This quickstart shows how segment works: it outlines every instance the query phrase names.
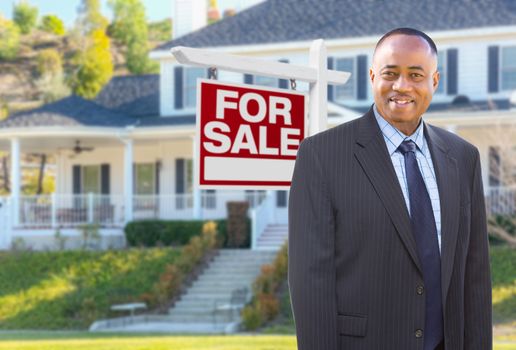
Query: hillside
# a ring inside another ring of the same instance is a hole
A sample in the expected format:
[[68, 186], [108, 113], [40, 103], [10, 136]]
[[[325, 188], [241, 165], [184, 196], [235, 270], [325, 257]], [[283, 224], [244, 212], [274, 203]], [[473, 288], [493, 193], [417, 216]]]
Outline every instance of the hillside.
[[[65, 72], [73, 69], [70, 62], [74, 52], [77, 48], [72, 35], [60, 36], [36, 30], [34, 30], [31, 34], [22, 36], [20, 49], [16, 59], [8, 61], [4, 60], [0, 60], [0, 101], [7, 103], [11, 114], [17, 111], [34, 108], [39, 106], [43, 103], [36, 85], [37, 75], [37, 57], [39, 53], [46, 49], [54, 49], [58, 51], [62, 58], [63, 62], [63, 68]], [[111, 44], [111, 53], [113, 58], [115, 70], [114, 75], [124, 75], [128, 73], [125, 64], [124, 58], [122, 52], [123, 48], [119, 46], [112, 39]]]

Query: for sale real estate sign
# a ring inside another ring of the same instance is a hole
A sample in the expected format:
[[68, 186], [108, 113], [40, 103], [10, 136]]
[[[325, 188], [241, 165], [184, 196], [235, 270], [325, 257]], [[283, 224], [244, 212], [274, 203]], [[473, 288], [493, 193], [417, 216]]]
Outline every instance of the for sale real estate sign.
[[289, 90], [262, 87], [250, 85], [222, 83], [214, 80], [199, 79], [197, 101], [197, 135], [196, 176], [200, 188], [288, 189], [290, 185], [299, 144], [305, 136], [305, 129], [307, 114], [307, 94]]

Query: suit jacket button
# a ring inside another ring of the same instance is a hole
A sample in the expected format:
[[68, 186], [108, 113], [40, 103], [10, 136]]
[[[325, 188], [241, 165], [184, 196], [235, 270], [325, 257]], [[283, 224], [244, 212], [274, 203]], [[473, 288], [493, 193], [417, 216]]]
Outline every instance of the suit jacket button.
[[422, 285], [418, 285], [416, 289], [416, 291], [418, 295], [422, 295], [424, 292], [424, 287]]
[[423, 335], [423, 330], [419, 329], [418, 328], [415, 332], [415, 337], [417, 338], [421, 338]]

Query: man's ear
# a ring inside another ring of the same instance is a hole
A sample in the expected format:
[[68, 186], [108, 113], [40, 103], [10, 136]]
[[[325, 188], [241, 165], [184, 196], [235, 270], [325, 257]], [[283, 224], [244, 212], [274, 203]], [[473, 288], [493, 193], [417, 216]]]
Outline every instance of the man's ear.
[[438, 87], [440, 79], [440, 73], [441, 72], [437, 71], [433, 74], [432, 78], [433, 80], [433, 93], [434, 91], [434, 94]]
[[372, 68], [372, 66], [369, 70], [370, 82], [373, 83], [375, 78], [375, 74]]

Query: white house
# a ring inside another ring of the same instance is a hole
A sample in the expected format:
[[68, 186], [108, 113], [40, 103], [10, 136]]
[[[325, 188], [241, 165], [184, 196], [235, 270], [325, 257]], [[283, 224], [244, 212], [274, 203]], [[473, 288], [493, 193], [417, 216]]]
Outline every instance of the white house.
[[[196, 78], [207, 76], [207, 69], [179, 66], [170, 53], [173, 46], [201, 47], [229, 53], [307, 65], [309, 45], [313, 39], [325, 38], [329, 55], [328, 68], [353, 72], [347, 85], [329, 88], [329, 127], [334, 126], [357, 117], [373, 103], [369, 86], [368, 72], [375, 43], [382, 34], [395, 27], [408, 26], [423, 30], [435, 40], [438, 46], [441, 83], [424, 120], [459, 134], [480, 149], [488, 211], [492, 213], [515, 213], [513, 181], [514, 161], [511, 157], [516, 134], [516, 101], [513, 92], [516, 88], [516, 4], [508, 0], [477, 1], [463, 0], [437, 0], [433, 2], [324, 0], [317, 1], [268, 0], [238, 14], [175, 39], [153, 50], [150, 57], [160, 61], [160, 75], [115, 77], [93, 102], [72, 96], [37, 109], [17, 114], [0, 123], [0, 149], [10, 151], [13, 159], [11, 169], [12, 193], [0, 209], [0, 247], [6, 248], [19, 236], [36, 248], [51, 244], [56, 227], [68, 235], [76, 235], [78, 226], [87, 223], [99, 223], [102, 234], [113, 239], [112, 244], [123, 237], [123, 227], [127, 221], [146, 218], [181, 219], [226, 217], [225, 203], [229, 200], [249, 200], [256, 216], [255, 239], [268, 223], [287, 223], [288, 193], [283, 191], [241, 191], [199, 190], [193, 182]], [[20, 153], [34, 151], [55, 154], [57, 161], [56, 193], [51, 196], [20, 196]], [[217, 78], [222, 81], [255, 84], [290, 89], [290, 81], [220, 71]], [[183, 9], [183, 22], [199, 24], [194, 12]], [[298, 83], [297, 90], [307, 90], [306, 84]], [[194, 5], [199, 0], [177, 2]]]

